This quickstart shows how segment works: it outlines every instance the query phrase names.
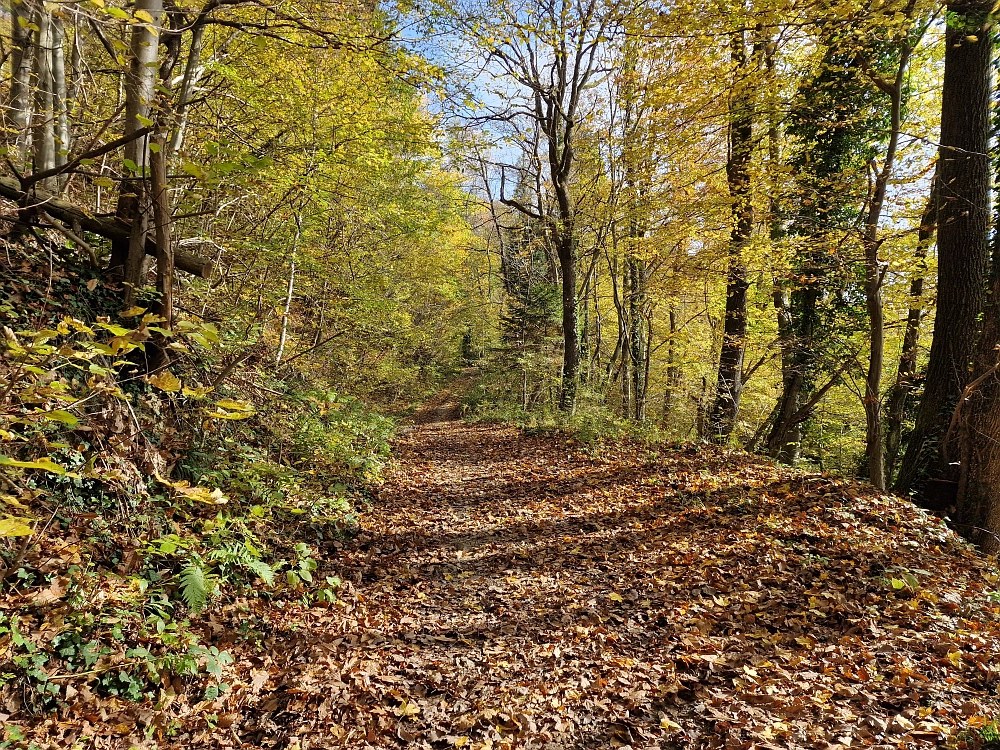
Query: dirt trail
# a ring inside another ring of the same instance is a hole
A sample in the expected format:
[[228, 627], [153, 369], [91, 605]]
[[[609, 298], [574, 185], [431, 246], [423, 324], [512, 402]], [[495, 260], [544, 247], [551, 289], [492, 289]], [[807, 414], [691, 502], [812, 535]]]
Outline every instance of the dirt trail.
[[[722, 449], [673, 451], [657, 456], [640, 447], [622, 447], [593, 458], [563, 438], [528, 437], [509, 427], [426, 420], [398, 439], [396, 468], [363, 523], [364, 531], [330, 563], [349, 583], [335, 607], [296, 614], [299, 629], [274, 640], [284, 682], [263, 686], [254, 720], [242, 725], [241, 742], [268, 747], [589, 748], [785, 747], [789, 748], [935, 746], [971, 717], [994, 711], [996, 624], [983, 596], [982, 563], [936, 524], [897, 499], [865, 497], [857, 485], [831, 478], [804, 476]], [[920, 591], [896, 592], [884, 584], [917, 543], [922, 551]]]

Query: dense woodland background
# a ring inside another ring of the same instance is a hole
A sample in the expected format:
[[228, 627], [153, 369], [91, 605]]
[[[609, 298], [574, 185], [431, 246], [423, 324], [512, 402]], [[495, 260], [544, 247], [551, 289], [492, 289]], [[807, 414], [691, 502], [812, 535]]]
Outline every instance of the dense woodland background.
[[[353, 531], [387, 464], [394, 427], [431, 396], [453, 389], [468, 419], [565, 429], [574, 440], [707, 441], [746, 450], [788, 465], [857, 477], [947, 515], [955, 531], [993, 553], [1000, 538], [1000, 315], [1000, 244], [996, 243], [995, 29], [992, 2], [742, 0], [710, 3], [553, 0], [388, 3], [233, 0], [10, 0], [2, 18], [3, 146], [0, 276], [5, 347], [0, 373], [0, 584], [19, 597], [84, 597], [106, 568], [136, 582], [135, 627], [176, 628], [175, 607], [201, 612], [228, 589], [262, 585], [313, 602], [336, 602], [341, 579], [315, 573]], [[64, 656], [30, 646], [2, 676], [39, 712], [61, 700], [43, 656], [88, 670], [103, 657], [80, 635]], [[138, 699], [146, 683], [124, 670], [101, 688]], [[17, 608], [0, 612], [0, 634], [21, 648]], [[219, 655], [192, 652], [195, 674]]]

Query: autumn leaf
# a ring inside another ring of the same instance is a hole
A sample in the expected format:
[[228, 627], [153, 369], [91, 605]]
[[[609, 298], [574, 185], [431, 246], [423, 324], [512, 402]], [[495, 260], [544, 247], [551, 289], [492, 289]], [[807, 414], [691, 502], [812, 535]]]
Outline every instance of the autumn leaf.
[[170, 393], [181, 391], [181, 382], [168, 368], [146, 378], [148, 383], [163, 391]]

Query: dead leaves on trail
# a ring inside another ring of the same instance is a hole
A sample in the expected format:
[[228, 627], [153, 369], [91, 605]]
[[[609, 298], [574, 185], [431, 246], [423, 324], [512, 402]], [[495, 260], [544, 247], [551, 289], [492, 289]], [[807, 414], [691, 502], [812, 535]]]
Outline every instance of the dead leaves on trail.
[[[251, 604], [264, 635], [255, 650], [244, 642], [225, 645], [237, 660], [224, 677], [234, 688], [217, 700], [182, 709], [183, 701], [145, 707], [151, 729], [132, 743], [135, 747], [426, 748], [823, 748], [973, 746], [996, 718], [1000, 629], [996, 572], [937, 521], [897, 499], [873, 495], [855, 482], [788, 471], [735, 452], [703, 447], [653, 452], [638, 446], [611, 447], [595, 459], [559, 438], [525, 437], [510, 428], [443, 423], [414, 427], [397, 441], [398, 466], [363, 524], [363, 532], [338, 556], [321, 564], [346, 580], [339, 601], [328, 608], [267, 610], [262, 600]], [[214, 624], [222, 637], [246, 623], [249, 615], [234, 608]], [[98, 736], [94, 747], [120, 747]]]

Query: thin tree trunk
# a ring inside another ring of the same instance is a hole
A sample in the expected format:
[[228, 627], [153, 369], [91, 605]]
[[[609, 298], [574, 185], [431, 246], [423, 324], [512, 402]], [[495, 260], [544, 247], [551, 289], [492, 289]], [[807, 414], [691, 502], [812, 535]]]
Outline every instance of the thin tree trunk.
[[878, 227], [884, 206], [887, 188], [894, 167], [902, 121], [902, 106], [903, 84], [911, 49], [909, 40], [903, 40], [894, 83], [883, 88], [890, 97], [890, 133], [883, 164], [876, 177], [870, 198], [863, 236], [866, 304], [869, 321], [870, 338], [869, 361], [865, 382], [864, 407], [866, 418], [866, 450], [869, 480], [878, 490], [886, 489], [885, 459], [882, 416], [881, 387], [885, 348], [884, 313], [882, 295], [884, 275], [879, 254]]
[[667, 345], [666, 372], [666, 382], [661, 419], [661, 426], [668, 426], [673, 409], [676, 392], [679, 382], [679, 367], [677, 363], [676, 339], [677, 333], [677, 324], [675, 307], [671, 305], [668, 312], [669, 334]]
[[160, 298], [159, 315], [165, 319], [162, 325], [168, 330], [172, 328], [173, 310], [174, 255], [171, 240], [171, 226], [172, 217], [167, 183], [166, 160], [166, 139], [161, 137], [158, 141], [159, 147], [151, 155], [152, 204], [157, 251], [156, 262], [157, 275], [156, 287]]
[[[742, 91], [732, 95], [730, 108], [729, 149], [727, 164], [727, 180], [732, 201], [732, 222], [723, 339], [719, 363], [716, 395], [710, 418], [711, 438], [720, 443], [728, 440], [736, 423], [742, 390], [742, 374], [747, 332], [747, 300], [749, 285], [742, 252], [751, 239], [754, 218], [751, 191], [750, 167], [753, 150], [753, 122], [752, 103], [744, 81], [740, 83]], [[731, 37], [731, 55], [736, 77], [741, 78], [747, 71], [746, 32], [738, 32]]]
[[[34, 17], [38, 29], [34, 60], [35, 103], [32, 133], [32, 141], [34, 156], [34, 171], [40, 172], [55, 168], [55, 115], [53, 95], [52, 49], [53, 43], [51, 12], [42, 5], [37, 10]], [[53, 190], [55, 181], [50, 177], [40, 183], [43, 188]]]
[[940, 199], [937, 235], [938, 261], [937, 310], [923, 397], [894, 489], [903, 493], [919, 488], [927, 477], [954, 480], [957, 472], [943, 460], [941, 443], [961, 393], [970, 379], [970, 365], [975, 347], [977, 324], [985, 303], [984, 284], [988, 258], [990, 167], [990, 108], [993, 31], [988, 26], [993, 5], [992, 1], [948, 2], [938, 180]]
[[559, 405], [561, 410], [572, 413], [575, 409], [579, 379], [579, 355], [577, 273], [577, 253], [572, 214], [567, 212], [569, 218], [564, 221], [558, 237], [558, 255], [562, 278], [562, 297], [563, 351], [562, 383]]
[[193, 29], [187, 62], [185, 68], [175, 109], [175, 115], [178, 119], [169, 144], [168, 157], [179, 152], [183, 146], [188, 120], [188, 106], [204, 71], [204, 65], [201, 59], [205, 27], [204, 23], [196, 25]]
[[[65, 42], [65, 31], [63, 22], [60, 18], [53, 16], [51, 25], [52, 57], [52, 64], [51, 68], [53, 85], [52, 91], [55, 114], [55, 145], [54, 166], [63, 166], [67, 163], [68, 155], [72, 145], [68, 107], [67, 81], [64, 46]], [[63, 175], [55, 180], [60, 186], [65, 183], [67, 176]]]
[[301, 215], [296, 214], [295, 219], [296, 228], [292, 245], [290, 272], [282, 316], [278, 351], [276, 355], [275, 364], [280, 365], [286, 347], [288, 327], [296, 277], [297, 257], [297, 251], [301, 233]]
[[645, 420], [645, 379], [646, 343], [643, 330], [645, 297], [645, 274], [643, 261], [631, 256], [627, 261], [626, 269], [629, 279], [630, 292], [628, 301], [629, 349], [631, 365], [631, 387], [632, 409], [631, 417], [636, 421], [641, 422]]
[[920, 223], [915, 260], [915, 268], [910, 285], [910, 303], [895, 382], [886, 399], [886, 470], [887, 480], [893, 477], [897, 463], [907, 399], [913, 389], [916, 372], [920, 329], [924, 304], [923, 293], [927, 254], [934, 235], [937, 220], [938, 190], [935, 176], [928, 202]]

